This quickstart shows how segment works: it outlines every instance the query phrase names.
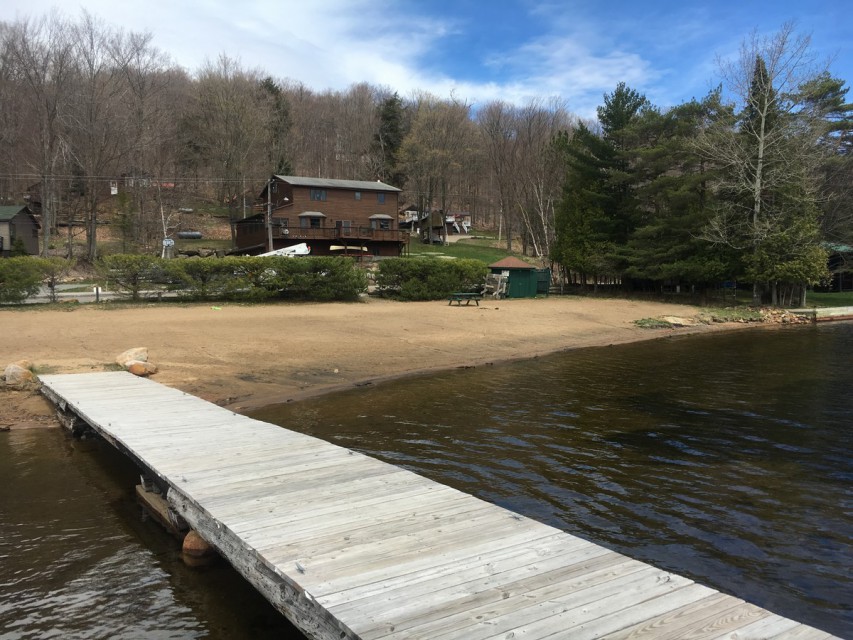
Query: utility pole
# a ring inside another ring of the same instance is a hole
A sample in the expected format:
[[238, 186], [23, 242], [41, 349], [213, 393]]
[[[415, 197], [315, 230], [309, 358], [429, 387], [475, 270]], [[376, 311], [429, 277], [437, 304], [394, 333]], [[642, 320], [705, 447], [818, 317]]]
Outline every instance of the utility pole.
[[272, 226], [271, 213], [272, 209], [271, 202], [271, 190], [273, 179], [269, 179], [267, 186], [267, 207], [266, 216], [267, 238], [267, 251], [269, 252], [273, 251], [273, 241]]

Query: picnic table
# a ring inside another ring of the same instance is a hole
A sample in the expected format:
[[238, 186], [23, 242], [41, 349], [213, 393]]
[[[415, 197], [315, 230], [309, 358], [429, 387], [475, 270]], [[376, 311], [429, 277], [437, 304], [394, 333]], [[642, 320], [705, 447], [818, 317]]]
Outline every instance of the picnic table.
[[455, 301], [459, 307], [464, 300], [466, 306], [470, 304], [471, 301], [474, 301], [478, 307], [479, 305], [479, 301], [483, 299], [483, 295], [480, 293], [472, 293], [456, 292], [458, 293], [453, 293], [448, 297], [449, 303], [447, 304], [452, 305]]

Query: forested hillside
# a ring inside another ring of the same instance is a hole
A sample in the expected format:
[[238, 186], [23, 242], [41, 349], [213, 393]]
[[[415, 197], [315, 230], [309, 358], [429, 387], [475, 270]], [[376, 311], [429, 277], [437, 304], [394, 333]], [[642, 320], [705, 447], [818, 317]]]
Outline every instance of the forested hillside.
[[0, 192], [5, 204], [28, 203], [40, 217], [43, 249], [62, 245], [72, 229], [86, 238], [83, 259], [98, 258], [98, 225], [108, 219], [127, 247], [151, 251], [174, 232], [181, 210], [205, 211], [234, 220], [248, 214], [270, 173], [384, 181], [404, 189], [401, 205], [471, 214], [476, 227], [499, 231], [502, 242], [561, 267], [566, 277], [580, 283], [610, 282], [639, 287], [677, 286], [704, 287], [735, 278], [756, 283], [755, 297], [799, 296], [803, 287], [826, 280], [828, 247], [853, 243], [851, 207], [850, 106], [845, 82], [811, 57], [809, 40], [785, 26], [771, 38], [746, 37], [739, 59], [721, 65], [712, 92], [681, 105], [653, 105], [639, 88], [621, 83], [603, 97], [597, 120], [579, 119], [559, 96], [532, 97], [521, 105], [500, 100], [482, 104], [421, 92], [400, 96], [393, 87], [356, 84], [344, 91], [318, 90], [244, 66], [225, 55], [199, 69], [181, 69], [152, 44], [150, 35], [121, 30], [83, 11], [77, 18], [56, 13], [0, 24], [0, 135], [6, 152], [0, 155]]

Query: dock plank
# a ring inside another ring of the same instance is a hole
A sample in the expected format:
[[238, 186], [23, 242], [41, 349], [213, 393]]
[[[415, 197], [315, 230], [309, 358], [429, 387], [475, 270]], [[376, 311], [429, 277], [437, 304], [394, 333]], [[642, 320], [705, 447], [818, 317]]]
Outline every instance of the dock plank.
[[45, 393], [63, 410], [76, 415], [166, 485], [168, 505], [220, 551], [272, 604], [311, 638], [403, 639], [608, 638], [824, 638], [831, 635], [617, 553], [381, 461], [308, 436], [242, 416], [174, 389], [120, 371], [88, 374], [42, 376]]

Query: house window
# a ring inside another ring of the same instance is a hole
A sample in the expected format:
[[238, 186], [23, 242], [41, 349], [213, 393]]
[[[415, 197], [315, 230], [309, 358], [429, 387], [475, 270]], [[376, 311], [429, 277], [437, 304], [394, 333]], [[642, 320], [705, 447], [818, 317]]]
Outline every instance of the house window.
[[306, 228], [317, 229], [321, 228], [322, 218], [318, 217], [301, 217], [301, 228]]
[[377, 196], [377, 200], [378, 204], [384, 204], [385, 202], [385, 194], [383, 193], [378, 193]]
[[310, 189], [310, 199], [313, 201], [327, 201], [327, 194], [325, 189]]
[[360, 191], [356, 191], [355, 193], [354, 191], [354, 198], [356, 201], [360, 201], [362, 195]]
[[371, 229], [387, 230], [391, 230], [391, 220], [379, 218], [375, 218], [370, 220]]

